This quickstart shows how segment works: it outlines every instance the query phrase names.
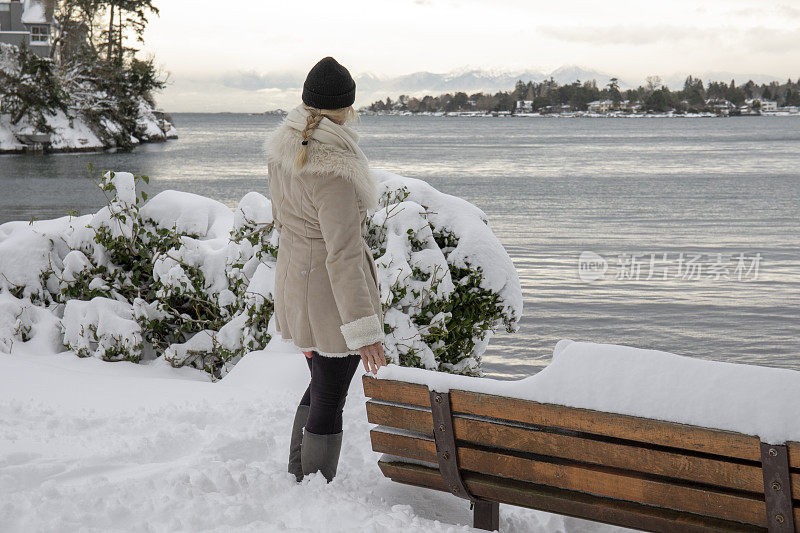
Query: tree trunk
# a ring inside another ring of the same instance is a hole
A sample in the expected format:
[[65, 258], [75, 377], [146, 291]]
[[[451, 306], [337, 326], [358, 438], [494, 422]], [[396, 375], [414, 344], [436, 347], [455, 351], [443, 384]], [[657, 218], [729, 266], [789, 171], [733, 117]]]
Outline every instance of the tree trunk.
[[[49, 16], [54, 22], [51, 28], [51, 32], [49, 36], [51, 45], [50, 48], [49, 58], [55, 61], [60, 59], [56, 57], [56, 52], [62, 37], [64, 18], [60, 19], [57, 17], [56, 2], [53, 0], [46, 0], [45, 10], [46, 16]], [[71, 19], [72, 7], [69, 7], [69, 10], [66, 15], [66, 20]]]
[[114, 4], [111, 4], [110, 9], [109, 25], [108, 32], [107, 61], [111, 61], [114, 38], [114, 30], [113, 32], [114, 24]]
[[24, 116], [26, 111], [27, 111], [27, 106], [23, 105], [16, 115], [13, 116], [11, 122], [12, 125], [16, 125], [23, 117]]
[[123, 58], [123, 24], [122, 11], [120, 10], [119, 14], [118, 37], [118, 60], [120, 64], [122, 64]]

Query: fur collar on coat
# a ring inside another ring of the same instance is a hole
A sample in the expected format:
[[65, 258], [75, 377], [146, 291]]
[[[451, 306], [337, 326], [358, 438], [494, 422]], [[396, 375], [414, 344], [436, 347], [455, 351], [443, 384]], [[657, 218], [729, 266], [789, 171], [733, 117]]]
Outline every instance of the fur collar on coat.
[[[377, 209], [379, 200], [377, 182], [369, 171], [368, 161], [359, 157], [351, 151], [320, 142], [312, 138], [307, 145], [307, 162], [300, 172], [314, 174], [323, 174], [332, 173], [340, 176], [354, 184], [359, 201], [368, 209], [373, 211]], [[265, 144], [268, 161], [275, 163], [291, 176], [297, 172], [294, 166], [295, 158], [301, 146], [302, 134], [293, 128], [283, 124], [270, 134]]]

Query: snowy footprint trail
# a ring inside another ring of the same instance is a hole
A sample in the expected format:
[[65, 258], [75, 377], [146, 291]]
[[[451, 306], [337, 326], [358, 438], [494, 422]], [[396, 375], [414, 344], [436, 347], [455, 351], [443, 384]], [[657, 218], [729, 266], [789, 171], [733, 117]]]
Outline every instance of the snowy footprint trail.
[[[317, 473], [298, 485], [286, 470], [289, 434], [296, 404], [308, 381], [308, 370], [301, 355], [274, 339], [265, 350], [248, 354], [222, 381], [212, 384], [201, 370], [172, 368], [160, 358], [148, 364], [109, 363], [93, 358], [82, 359], [69, 352], [42, 355], [16, 350], [0, 357], [0, 531], [362, 531], [369, 532], [430, 531], [437, 532], [472, 531], [468, 504], [448, 494], [396, 484], [383, 477], [376, 464], [379, 454], [372, 452], [360, 376], [354, 377], [345, 411], [344, 440], [338, 475], [330, 485]], [[508, 506], [501, 506], [501, 530], [550, 532], [616, 530], [610, 527]]]

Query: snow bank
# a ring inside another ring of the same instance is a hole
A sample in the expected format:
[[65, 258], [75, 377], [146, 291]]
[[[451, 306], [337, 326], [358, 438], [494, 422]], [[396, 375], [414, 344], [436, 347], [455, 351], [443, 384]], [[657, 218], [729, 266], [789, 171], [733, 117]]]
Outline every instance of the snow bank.
[[102, 149], [105, 145], [94, 131], [81, 119], [67, 117], [63, 112], [59, 111], [54, 115], [48, 115], [48, 123], [54, 131], [51, 134], [51, 148], [57, 150], [82, 149]]
[[[325, 532], [448, 533], [473, 531], [468, 503], [449, 494], [394, 483], [382, 475], [376, 464], [380, 454], [372, 452], [359, 375], [353, 379], [344, 413], [344, 441], [337, 476], [329, 485], [320, 474], [311, 475], [299, 485], [286, 470], [290, 430], [297, 403], [309, 380], [304, 357], [276, 339], [263, 351], [249, 353], [223, 380], [211, 384], [202, 370], [172, 368], [160, 358], [147, 364], [106, 363], [94, 358], [79, 359], [70, 354], [34, 353], [16, 349], [12, 355], [0, 354], [0, 475], [0, 531], [286, 531]], [[501, 530], [539, 533], [618, 530], [613, 528], [510, 506], [500, 506]]]
[[156, 116], [152, 107], [143, 100], [139, 101], [139, 110], [137, 124], [143, 132], [143, 136], [142, 140], [148, 141], [163, 140], [167, 139], [167, 134], [170, 129], [174, 130], [174, 128], [170, 123], [168, 128], [162, 129], [162, 125]]
[[764, 442], [775, 444], [800, 440], [800, 371], [704, 360], [660, 351], [618, 345], [577, 342], [564, 339], [555, 346], [553, 362], [536, 375], [517, 381], [472, 378], [390, 365], [379, 370], [377, 377], [425, 384], [438, 391], [461, 389], [535, 401], [623, 414], [732, 431], [760, 437]]
[[19, 142], [9, 127], [5, 127], [1, 116], [0, 118], [0, 153], [5, 152], [11, 152], [23, 150], [26, 146]]

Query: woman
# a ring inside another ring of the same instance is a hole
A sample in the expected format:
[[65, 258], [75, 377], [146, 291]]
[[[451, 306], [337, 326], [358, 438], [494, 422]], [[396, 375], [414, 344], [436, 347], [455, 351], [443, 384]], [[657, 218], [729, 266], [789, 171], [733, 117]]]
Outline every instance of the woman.
[[384, 323], [377, 281], [377, 270], [369, 248], [363, 236], [366, 230], [366, 210], [378, 207], [377, 184], [369, 173], [367, 160], [357, 143], [358, 135], [344, 123], [358, 117], [354, 109], [355, 83], [347, 70], [330, 56], [317, 63], [308, 74], [302, 93], [303, 104], [291, 111], [267, 142], [269, 187], [275, 225], [280, 236], [275, 283], [275, 325], [283, 339], [290, 340], [305, 354], [312, 377], [296, 411], [291, 438], [288, 470], [299, 481], [307, 474], [320, 471], [329, 482], [336, 474], [342, 439], [342, 413], [348, 388], [360, 360], [366, 371], [376, 373], [379, 367], [386, 364], [383, 351]]

